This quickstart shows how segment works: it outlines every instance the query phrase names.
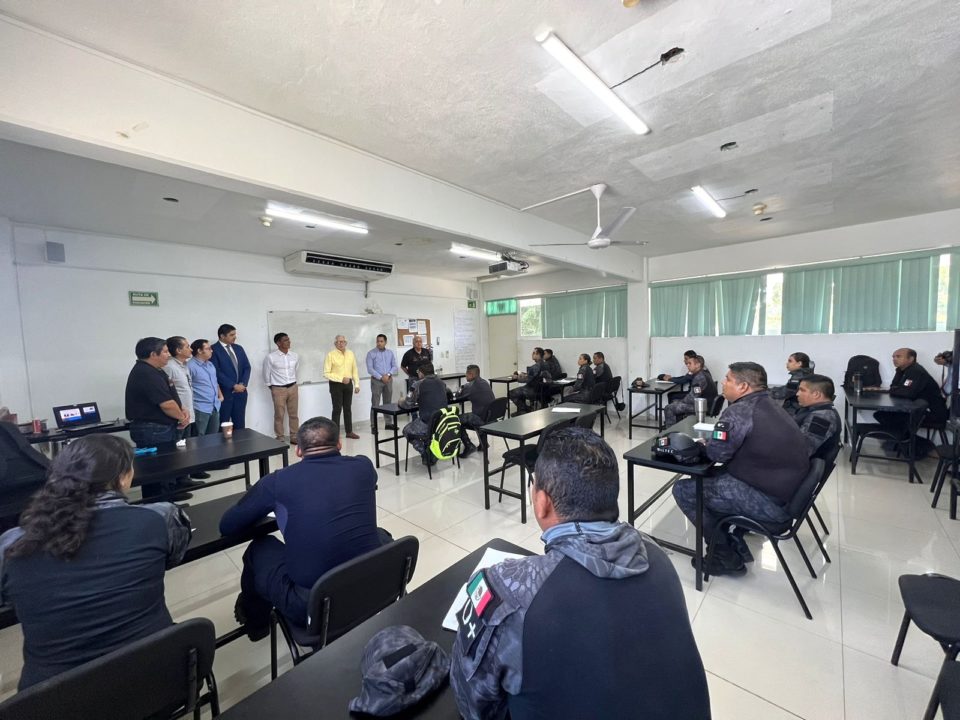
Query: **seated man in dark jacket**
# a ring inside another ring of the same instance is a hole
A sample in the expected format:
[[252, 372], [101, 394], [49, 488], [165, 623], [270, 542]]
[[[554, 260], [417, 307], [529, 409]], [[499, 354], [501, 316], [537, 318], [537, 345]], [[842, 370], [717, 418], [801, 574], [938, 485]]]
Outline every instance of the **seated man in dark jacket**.
[[8, 421], [11, 417], [6, 408], [0, 408], [0, 533], [17, 525], [19, 514], [26, 506], [30, 498], [44, 483], [49, 467], [49, 461], [44, 455], [31, 446], [15, 424]]
[[494, 401], [495, 397], [489, 382], [481, 377], [479, 366], [472, 364], [465, 369], [466, 382], [460, 389], [456, 399], [471, 402], [471, 412], [464, 412], [461, 416], [461, 434], [462, 448], [459, 456], [464, 457], [472, 452], [477, 448], [467, 434], [466, 429], [476, 430], [486, 422], [485, 417], [489, 405]]
[[685, 417], [694, 413], [696, 399], [703, 399], [707, 401], [709, 407], [717, 395], [716, 384], [709, 371], [704, 365], [704, 359], [701, 355], [693, 358], [685, 358], [685, 364], [691, 379], [689, 391], [682, 397], [671, 402], [664, 409], [664, 419], [666, 427], [670, 427]]
[[223, 535], [239, 534], [273, 512], [284, 541], [271, 536], [257, 538], [251, 542], [243, 556], [241, 591], [235, 610], [238, 622], [247, 626], [248, 637], [255, 640], [265, 636], [269, 628], [269, 613], [272, 605], [294, 624], [305, 627], [310, 589], [325, 572], [381, 545], [390, 536], [376, 527], [376, 494], [377, 474], [370, 460], [363, 456], [344, 456], [340, 454], [342, 445], [337, 424], [326, 418], [316, 417], [302, 423], [298, 431], [296, 452], [301, 461], [263, 477], [221, 518], [220, 531]]
[[[947, 407], [938, 384], [922, 365], [918, 364], [916, 351], [909, 348], [900, 348], [893, 353], [893, 363], [896, 368], [896, 372], [890, 385], [889, 394], [893, 397], [898, 397], [913, 400], [925, 400], [928, 404], [925, 420], [932, 423], [944, 423], [948, 416]], [[903, 412], [877, 411], [874, 416], [878, 423], [888, 432], [906, 438], [908, 433], [909, 415]]]
[[807, 441], [811, 457], [821, 457], [839, 444], [842, 427], [842, 421], [833, 404], [834, 396], [834, 385], [830, 377], [810, 373], [799, 382], [796, 398], [800, 408], [793, 417]]
[[[738, 362], [730, 365], [723, 382], [723, 394], [729, 404], [718, 419], [711, 439], [706, 442], [706, 455], [710, 460], [726, 464], [721, 473], [703, 480], [703, 533], [708, 542], [713, 538], [718, 519], [724, 515], [741, 514], [761, 522], [778, 523], [790, 520], [785, 508], [805, 478], [809, 468], [807, 442], [794, 420], [768, 394], [766, 372], [761, 365], [751, 362]], [[741, 534], [731, 537], [721, 532], [713, 557], [713, 563], [708, 569], [711, 575], [742, 575], [746, 570], [744, 563], [751, 561], [752, 557]], [[685, 477], [674, 484], [673, 494], [680, 509], [692, 522], [696, 523], [696, 480]]]
[[522, 375], [515, 372], [513, 377], [525, 383], [522, 387], [512, 389], [509, 393], [509, 397], [515, 404], [517, 408], [517, 414], [523, 413], [529, 410], [528, 402], [537, 400], [540, 396], [543, 385], [543, 379], [542, 375], [544, 371], [543, 356], [543, 348], [535, 347], [532, 352], [532, 364], [526, 368], [526, 372]]
[[478, 573], [468, 582], [469, 597], [458, 614], [459, 629], [451, 654], [450, 678], [459, 712], [468, 720], [546, 718], [642, 718], [646, 720], [710, 720], [710, 707], [706, 676], [690, 625], [677, 572], [663, 550], [629, 524], [618, 521], [619, 474], [617, 456], [606, 442], [588, 429], [571, 427], [554, 432], [544, 443], [537, 460], [531, 493], [534, 513], [543, 534], [546, 554], [508, 560]]
[[407, 397], [399, 403], [402, 408], [411, 405], [418, 405], [418, 416], [404, 426], [402, 432], [421, 456], [424, 464], [432, 465], [436, 463], [436, 459], [429, 450], [429, 437], [430, 424], [433, 414], [448, 405], [452, 395], [444, 382], [436, 376], [433, 364], [428, 362], [420, 365], [417, 372], [419, 379], [413, 386]]

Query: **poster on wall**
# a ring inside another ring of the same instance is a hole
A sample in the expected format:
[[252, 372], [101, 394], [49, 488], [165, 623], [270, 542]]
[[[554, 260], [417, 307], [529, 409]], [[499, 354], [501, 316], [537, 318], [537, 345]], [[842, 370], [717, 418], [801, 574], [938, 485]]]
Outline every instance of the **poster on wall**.
[[469, 364], [479, 364], [478, 351], [479, 319], [477, 310], [455, 310], [454, 335], [454, 345], [456, 362], [458, 371], [464, 371]]

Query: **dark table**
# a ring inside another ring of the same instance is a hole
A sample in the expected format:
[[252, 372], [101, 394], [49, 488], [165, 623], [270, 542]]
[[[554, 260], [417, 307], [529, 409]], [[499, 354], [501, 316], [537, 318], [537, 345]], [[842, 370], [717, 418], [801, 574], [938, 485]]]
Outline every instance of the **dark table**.
[[[191, 520], [192, 535], [190, 543], [181, 564], [204, 558], [216, 553], [244, 543], [256, 538], [270, 534], [278, 529], [275, 518], [264, 518], [253, 527], [241, 534], [229, 536], [220, 535], [219, 527], [220, 519], [227, 510], [238, 502], [244, 493], [238, 493], [193, 505], [181, 505]], [[0, 610], [0, 629], [12, 626], [19, 623], [11, 606], [2, 606]], [[234, 639], [231, 633], [224, 637]]]
[[[860, 457], [890, 460], [887, 456], [866, 454], [857, 452], [857, 447], [860, 430], [858, 416], [861, 411], [873, 413], [879, 410], [891, 412], [909, 413], [917, 407], [917, 401], [904, 398], [893, 397], [884, 391], [871, 391], [865, 390], [858, 394], [853, 390], [844, 388], [845, 397], [843, 421], [844, 425], [844, 441], [849, 440], [851, 448], [849, 459], [852, 464]], [[909, 481], [914, 482], [912, 473]]]
[[243, 462], [245, 473], [207, 482], [208, 487], [243, 478], [249, 489], [251, 482], [249, 463], [254, 460], [258, 460], [260, 477], [269, 474], [269, 457], [282, 454], [283, 467], [288, 465], [289, 445], [250, 429], [234, 430], [232, 438], [228, 439], [221, 433], [217, 433], [186, 439], [186, 447], [179, 448], [173, 443], [158, 444], [156, 454], [137, 456], [134, 461], [134, 485], [155, 484], [167, 479], [182, 477], [208, 469]]
[[88, 435], [102, 433], [111, 433], [127, 431], [130, 427], [128, 422], [124, 419], [118, 419], [113, 423], [96, 427], [78, 427], [69, 431], [65, 431], [58, 429], [53, 429], [40, 433], [32, 433], [24, 435], [25, 439], [31, 444], [37, 444], [47, 442], [51, 443], [51, 454], [55, 456], [60, 446], [65, 442]]
[[[694, 549], [654, 537], [657, 543], [663, 547], [695, 558], [696, 589], [702, 590], [703, 535], [702, 530], [703, 502], [703, 482], [714, 470], [715, 464], [709, 460], [693, 465], [685, 465], [657, 458], [652, 451], [657, 438], [651, 438], [622, 455], [628, 464], [628, 521], [631, 525], [664, 494], [670, 490], [676, 480], [686, 477], [695, 478], [697, 495], [696, 512], [696, 537]], [[639, 507], [634, 508], [635, 496], [635, 465], [675, 473], [670, 479]], [[691, 416], [670, 427], [668, 431], [683, 432], [695, 437], [707, 438], [710, 434], [705, 431], [697, 431], [693, 429], [696, 418]]]
[[465, 373], [458, 373], [446, 373], [438, 374], [437, 377], [444, 381], [449, 381], [456, 380], [458, 389], [462, 386], [462, 380], [466, 377]]
[[[506, 384], [506, 395], [508, 398], [512, 384], [521, 382], [517, 378], [511, 375], [507, 376], [496, 377], [488, 379], [488, 381], [493, 389], [494, 384]], [[507, 411], [507, 417], [511, 417], [511, 410], [508, 402]]]
[[[578, 418], [580, 415], [600, 410], [601, 436], [603, 435], [604, 421], [603, 406], [572, 403], [563, 403], [556, 406], [515, 416], [501, 421], [481, 426], [478, 430], [480, 434], [518, 441], [521, 451], [527, 441], [540, 435], [545, 428], [554, 423]], [[489, 465], [489, 442], [483, 442], [484, 484], [485, 508], [490, 510], [490, 490], [521, 500], [521, 522], [526, 523], [527, 487], [525, 464], [520, 463], [520, 493], [490, 485], [490, 474], [503, 471], [504, 466], [491, 469]], [[553, 412], [556, 407], [576, 409], [576, 413]]]
[[[375, 454], [375, 466], [379, 469], [381, 455], [386, 457], [393, 458], [395, 462], [395, 475], [399, 477], [399, 438], [400, 434], [398, 416], [409, 414], [417, 410], [417, 406], [403, 407], [396, 403], [390, 403], [372, 407], [372, 430]], [[387, 419], [387, 424], [393, 424], [392, 435], [388, 433], [386, 437], [381, 440], [379, 431], [378, 414], [384, 415]], [[393, 453], [380, 449], [381, 444], [393, 444]]]
[[[645, 388], [637, 388], [631, 384], [628, 388], [629, 396], [629, 415], [628, 438], [632, 440], [632, 431], [634, 427], [651, 428], [659, 431], [663, 429], [663, 397], [669, 392], [678, 388], [678, 384], [671, 381], [657, 382], [650, 382]], [[633, 401], [634, 395], [641, 395], [652, 396], [652, 401], [636, 412], [633, 411]], [[635, 418], [649, 410], [654, 407], [655, 421], [654, 425], [633, 422]]]
[[[447, 569], [397, 602], [357, 627], [223, 713], [220, 717], [224, 720], [261, 720], [265, 718], [357, 718], [348, 713], [348, 704], [361, 690], [360, 661], [365, 645], [376, 632], [391, 625], [408, 625], [420, 632], [425, 639], [436, 642], [449, 653], [456, 637], [454, 632], [444, 630], [441, 625], [449, 606], [488, 547], [517, 554], [532, 555], [530, 551], [501, 539], [494, 539]], [[390, 717], [396, 720], [415, 718], [455, 720], [459, 717], [453, 693], [449, 685], [414, 708]]]

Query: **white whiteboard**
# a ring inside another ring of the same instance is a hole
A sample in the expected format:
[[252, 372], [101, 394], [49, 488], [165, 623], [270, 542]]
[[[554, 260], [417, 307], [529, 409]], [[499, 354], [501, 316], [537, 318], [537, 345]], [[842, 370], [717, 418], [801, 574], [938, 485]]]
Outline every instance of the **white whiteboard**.
[[365, 364], [366, 353], [375, 347], [377, 334], [384, 334], [388, 339], [388, 345], [396, 354], [397, 350], [390, 341], [396, 337], [397, 320], [395, 315], [342, 315], [311, 312], [273, 311], [267, 313], [268, 346], [274, 350], [273, 336], [280, 331], [290, 336], [293, 350], [298, 353], [300, 360], [298, 378], [301, 383], [324, 382], [323, 369], [326, 353], [334, 349], [334, 340], [337, 335], [344, 335], [348, 342], [348, 348], [355, 354], [361, 378], [369, 378]]
[[474, 309], [455, 310], [454, 333], [454, 342], [456, 363], [458, 371], [464, 371], [469, 364], [479, 364], [478, 350], [477, 345], [479, 337], [478, 311]]

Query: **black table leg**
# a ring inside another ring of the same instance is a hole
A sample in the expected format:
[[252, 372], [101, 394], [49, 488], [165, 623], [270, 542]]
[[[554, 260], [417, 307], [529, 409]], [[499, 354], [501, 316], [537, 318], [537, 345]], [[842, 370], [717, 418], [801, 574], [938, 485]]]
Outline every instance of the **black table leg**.
[[380, 465], [379, 432], [378, 414], [375, 409], [371, 414], [372, 424], [372, 431], [375, 454], [375, 467], [379, 469]]
[[490, 510], [489, 477], [489, 438], [485, 435], [481, 438], [480, 438], [483, 451], [483, 473], [484, 491], [485, 509]]
[[526, 466], [523, 460], [525, 456], [523, 450], [524, 446], [524, 442], [521, 438], [519, 445], [520, 450], [519, 455], [521, 462], [519, 463], [520, 471], [521, 489], [520, 487], [521, 503], [521, 523], [526, 524], [526, 491], [527, 487], [526, 472]]
[[655, 397], [656, 401], [655, 408], [655, 423], [657, 424], [658, 432], [660, 432], [664, 429], [663, 410], [663, 393], [657, 393]]
[[[633, 401], [634, 393], [628, 391], [629, 402], [628, 415], [628, 439], [632, 439], [633, 421], [634, 416], [633, 413]], [[632, 513], [632, 502], [630, 502], [629, 512], [630, 510]], [[629, 471], [632, 478], [632, 464]], [[630, 493], [632, 494], [632, 481]]]
[[696, 588], [698, 591], [702, 591], [703, 579], [703, 567], [702, 569], [703, 558], [703, 478], [699, 476], [695, 478], [696, 482], [696, 529], [695, 552], [695, 566]]
[[393, 431], [393, 440], [395, 464], [395, 476], [399, 477], [399, 429], [398, 416], [394, 416], [393, 421], [394, 428]]
[[628, 462], [628, 523], [632, 526], [635, 518], [634, 513], [634, 501], [635, 497], [634, 482], [634, 465], [632, 462]]
[[601, 432], [601, 438], [605, 437], [605, 412], [606, 408], [604, 406], [604, 411], [600, 412]]
[[[244, 461], [244, 474], [245, 486], [248, 490], [251, 486], [251, 481], [249, 463], [248, 461]], [[263, 477], [262, 468], [262, 463], [261, 466], [261, 477]]]
[[282, 453], [282, 466], [287, 468], [289, 464], [288, 449], [285, 448]]

